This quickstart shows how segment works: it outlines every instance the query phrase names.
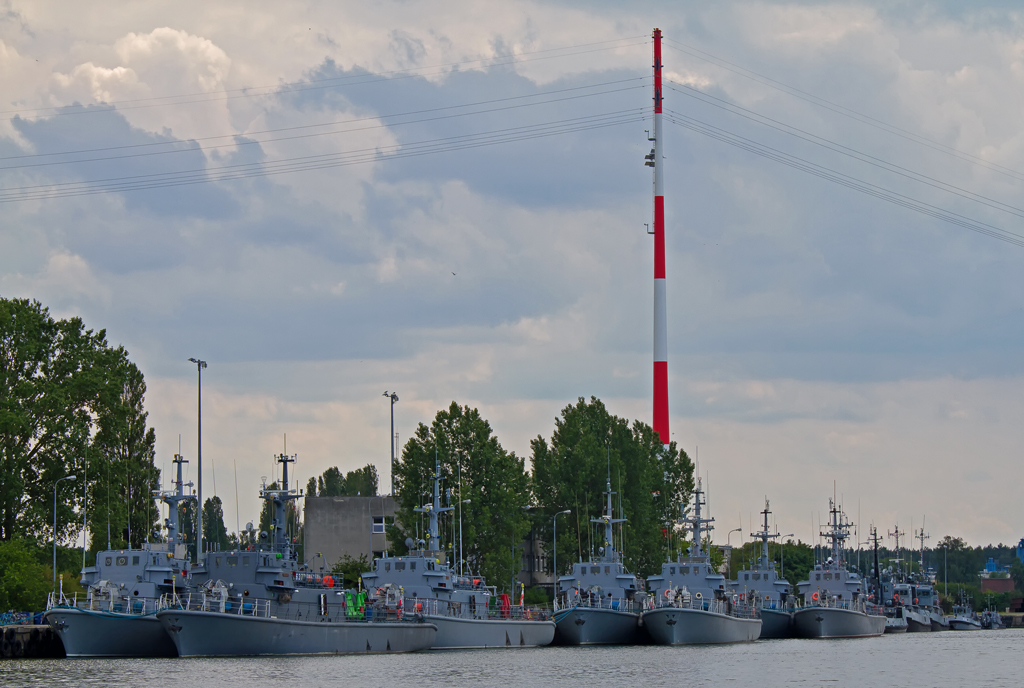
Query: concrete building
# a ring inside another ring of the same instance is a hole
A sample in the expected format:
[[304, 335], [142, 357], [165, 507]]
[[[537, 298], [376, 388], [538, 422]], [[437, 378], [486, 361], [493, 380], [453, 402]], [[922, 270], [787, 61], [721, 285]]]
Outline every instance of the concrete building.
[[357, 559], [364, 554], [369, 560], [382, 555], [387, 546], [386, 525], [394, 522], [395, 504], [392, 496], [344, 496], [340, 497], [306, 497], [304, 508], [304, 557], [312, 568], [329, 568], [346, 555]]

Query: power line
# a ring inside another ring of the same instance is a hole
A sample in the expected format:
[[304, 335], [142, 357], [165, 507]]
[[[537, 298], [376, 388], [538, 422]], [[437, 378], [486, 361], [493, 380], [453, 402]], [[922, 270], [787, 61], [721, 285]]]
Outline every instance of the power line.
[[1012, 169], [920, 135], [913, 132], [817, 96], [721, 58], [683, 43], [669, 39], [664, 39], [669, 47], [679, 52], [712, 64], [733, 73], [814, 105], [859, 122], [958, 159], [1019, 180], [1024, 179], [1024, 173]]
[[693, 118], [668, 110], [669, 121], [679, 126], [808, 173], [857, 191], [973, 231], [1016, 245], [1024, 247], [1024, 236], [968, 217], [884, 188], [789, 154]]
[[[0, 111], [0, 115], [15, 113], [0, 120], [11, 120], [19, 117], [21, 113], [34, 113], [51, 112], [50, 116], [63, 116], [89, 114], [201, 103], [208, 103], [246, 98], [321, 90], [350, 85], [360, 85], [444, 74], [448, 68], [469, 64], [487, 62], [492, 66], [503, 66], [582, 55], [645, 44], [650, 41], [645, 37], [634, 37], [646, 39], [642, 41], [568, 53], [521, 59], [516, 56], [475, 59], [435, 66], [379, 73], [369, 73], [291, 83], [281, 85], [235, 89], [194, 94], [119, 101], [89, 106], [74, 105], [46, 108]], [[216, 96], [181, 101], [144, 104], [118, 107], [118, 103], [135, 103], [195, 96]], [[566, 50], [614, 41], [596, 43], [519, 54], [524, 55], [548, 52], [555, 50]], [[267, 90], [267, 93], [248, 93], [257, 90]], [[323, 84], [318, 86], [303, 86], [316, 83]], [[79, 110], [66, 110], [77, 106]], [[349, 81], [348, 83], [323, 83]], [[631, 38], [613, 41], [635, 40]], [[423, 72], [429, 69], [437, 70], [432, 72]], [[105, 104], [110, 107], [98, 107]]]
[[390, 146], [359, 149], [337, 153], [295, 157], [265, 162], [221, 166], [216, 168], [187, 170], [18, 188], [0, 191], [0, 203], [90, 195], [100, 193], [121, 192], [223, 181], [384, 161], [547, 137], [644, 121], [648, 107], [576, 118]]
[[[645, 76], [592, 85], [560, 89], [539, 93], [401, 113], [380, 115], [321, 123], [278, 128], [240, 134], [217, 135], [192, 139], [117, 146], [62, 152], [55, 152], [7, 157], [0, 160], [33, 158], [173, 145], [178, 146], [192, 142], [217, 140], [229, 138], [234, 139], [244, 136], [246, 140], [216, 145], [202, 146], [203, 150], [240, 147], [240, 146], [355, 132], [370, 129], [412, 124], [542, 105], [622, 92], [643, 87], [639, 85], [521, 104], [392, 123], [383, 123], [368, 127], [322, 132], [295, 136], [247, 140], [253, 136], [268, 133], [277, 133], [335, 126], [422, 114], [544, 96], [644, 80]], [[197, 148], [179, 148], [171, 150], [60, 161], [32, 163], [0, 167], [0, 171], [26, 168], [62, 165], [181, 153], [196, 152]]]
[[[904, 167], [814, 134], [751, 110], [710, 95], [686, 85], [666, 79], [666, 82], [680, 86], [687, 91], [667, 86], [670, 90], [740, 116], [757, 123], [832, 151], [929, 186], [1004, 212], [1024, 218], [1024, 208], [1017, 207], [968, 190], [958, 186]], [[711, 102], [707, 99], [716, 100], [723, 105]]]

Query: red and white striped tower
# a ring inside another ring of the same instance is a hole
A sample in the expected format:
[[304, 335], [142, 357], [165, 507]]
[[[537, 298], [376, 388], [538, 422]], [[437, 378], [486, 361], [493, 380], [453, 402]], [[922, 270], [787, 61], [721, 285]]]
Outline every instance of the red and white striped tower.
[[663, 167], [662, 83], [661, 30], [656, 28], [653, 33], [654, 45], [654, 165], [654, 301], [653, 428], [660, 436], [664, 446], [670, 444], [668, 388], [666, 283], [665, 250], [665, 221]]

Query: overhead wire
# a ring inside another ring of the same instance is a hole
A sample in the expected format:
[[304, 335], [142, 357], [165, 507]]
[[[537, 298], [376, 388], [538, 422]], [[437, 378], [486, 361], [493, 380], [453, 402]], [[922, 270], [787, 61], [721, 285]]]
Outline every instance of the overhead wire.
[[[297, 82], [281, 85], [235, 89], [194, 94], [98, 103], [94, 105], [80, 106], [78, 110], [69, 110], [77, 105], [43, 108], [0, 111], [0, 114], [14, 114], [9, 117], [1, 117], [0, 121], [15, 119], [23, 113], [37, 113], [50, 112], [50, 116], [67, 116], [201, 103], [208, 103], [247, 98], [281, 95], [334, 88], [349, 85], [359, 85], [419, 77], [434, 76], [447, 73], [447, 69], [464, 65], [485, 62], [492, 66], [502, 66], [570, 57], [647, 44], [649, 40], [636, 41], [635, 37], [525, 53], [519, 55], [529, 55], [560, 50], [574, 50], [579, 47], [631, 40], [636, 42], [559, 54], [520, 59], [518, 55], [482, 58], [427, 67], [423, 67], [379, 73], [373, 72]], [[205, 94], [211, 97], [171, 102], [118, 106], [119, 103], [135, 103], [176, 98], [187, 98]], [[256, 90], [266, 90], [266, 93], [248, 93]], [[345, 81], [349, 83], [324, 83]], [[432, 72], [424, 72], [424, 70], [437, 70]], [[305, 84], [320, 84], [314, 86]]]
[[79, 159], [0, 166], [0, 171], [38, 167], [65, 165], [180, 153], [199, 152], [199, 147], [181, 148], [182, 144], [230, 139], [234, 139], [230, 143], [202, 146], [202, 150], [209, 150], [316, 137], [386, 127], [413, 124], [542, 105], [622, 92], [642, 87], [640, 85], [518, 104], [413, 120], [378, 124], [373, 126], [284, 137], [259, 139], [251, 138], [263, 134], [296, 131], [391, 119], [418, 114], [424, 114], [552, 95], [638, 81], [646, 81], [646, 76], [554, 90], [544, 92], [406, 112], [371, 116], [313, 124], [291, 126], [237, 134], [227, 134], [161, 142], [152, 142], [60, 152], [52, 152], [3, 157], [0, 160], [24, 159], [162, 146], [180, 146], [170, 150]]
[[676, 40], [665, 38], [664, 43], [671, 49], [709, 63], [728, 71], [814, 105], [896, 136], [989, 170], [1019, 180], [1024, 180], [1024, 173], [923, 136], [914, 132], [825, 99], [699, 49]]
[[985, 222], [980, 221], [865, 181], [819, 164], [792, 155], [700, 120], [666, 109], [667, 119], [671, 123], [733, 146], [860, 192], [996, 239], [1024, 247], [1024, 236]]
[[680, 86], [683, 90], [670, 86], [666, 87], [673, 91], [791, 136], [898, 175], [1001, 211], [1024, 218], [1024, 208], [1014, 206], [896, 164], [820, 136], [720, 98], [705, 93], [692, 87], [666, 78], [666, 82]]
[[352, 150], [339, 153], [323, 154], [241, 164], [112, 178], [15, 188], [0, 191], [0, 203], [68, 197], [169, 187], [222, 181], [377, 162], [534, 139], [643, 121], [650, 107], [604, 113], [574, 118], [422, 141]]

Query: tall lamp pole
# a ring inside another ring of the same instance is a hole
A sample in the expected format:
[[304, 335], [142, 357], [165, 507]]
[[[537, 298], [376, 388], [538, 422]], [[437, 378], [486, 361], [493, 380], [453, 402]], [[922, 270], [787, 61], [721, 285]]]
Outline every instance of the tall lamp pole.
[[558, 582], [557, 565], [557, 516], [559, 515], [571, 513], [571, 510], [564, 510], [553, 515], [553, 598], [553, 602], [557, 600], [557, 586]]
[[202, 553], [203, 540], [202, 533], [202, 513], [203, 509], [202, 492], [202, 473], [201, 410], [201, 374], [203, 369], [207, 368], [207, 362], [191, 357], [189, 361], [197, 364], [198, 378], [198, 398], [197, 405], [198, 427], [197, 469], [198, 473], [197, 488], [198, 488], [196, 516], [196, 563], [199, 563], [205, 559]]
[[396, 453], [394, 427], [394, 406], [399, 400], [397, 393], [385, 391], [382, 395], [390, 399], [391, 413], [391, 430], [390, 434], [391, 456], [391, 464], [390, 468], [391, 474], [391, 494], [395, 495], [395, 463]]
[[53, 581], [52, 592], [56, 593], [56, 554], [57, 532], [57, 486], [62, 480], [76, 481], [76, 475], [70, 475], [56, 480], [54, 484], [54, 506], [53, 545], [53, 562], [52, 569]]
[[788, 534], [780, 537], [780, 546], [781, 550], [780, 555], [780, 577], [784, 575], [784, 538], [791, 537], [795, 534]]
[[727, 577], [731, 580], [731, 562], [732, 558], [731, 541], [731, 534], [735, 532], [742, 532], [742, 528], [737, 528], [730, 531], [727, 535], [727, 545], [729, 548], [729, 559], [727, 569]]

